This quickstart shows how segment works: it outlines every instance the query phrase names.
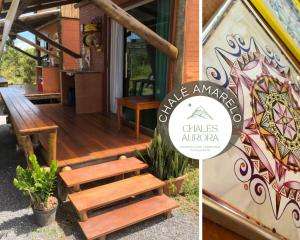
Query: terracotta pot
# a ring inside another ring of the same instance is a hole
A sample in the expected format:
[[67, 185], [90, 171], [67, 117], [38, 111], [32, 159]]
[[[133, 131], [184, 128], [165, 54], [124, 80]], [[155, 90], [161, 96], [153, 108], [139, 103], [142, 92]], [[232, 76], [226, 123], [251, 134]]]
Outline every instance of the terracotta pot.
[[[166, 183], [163, 189], [165, 195], [166, 194], [168, 196], [175, 196], [181, 193], [182, 193], [182, 186], [184, 181], [186, 177], [187, 176], [181, 176], [173, 180], [165, 180], [164, 182]], [[175, 185], [176, 189], [174, 192], [173, 189], [172, 185]]]
[[56, 214], [58, 206], [57, 204], [54, 208], [47, 210], [39, 210], [32, 207], [34, 215], [34, 217], [36, 224], [42, 227], [45, 226], [49, 225], [55, 222]]

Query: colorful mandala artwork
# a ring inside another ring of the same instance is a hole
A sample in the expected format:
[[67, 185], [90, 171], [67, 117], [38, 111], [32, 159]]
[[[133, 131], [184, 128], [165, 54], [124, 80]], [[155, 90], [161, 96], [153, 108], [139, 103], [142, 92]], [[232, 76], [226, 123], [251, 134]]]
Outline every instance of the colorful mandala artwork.
[[260, 205], [265, 204], [267, 197], [270, 201], [275, 219], [280, 219], [287, 206], [291, 206], [292, 210], [290, 214], [297, 228], [300, 227], [300, 178], [297, 174], [300, 170], [300, 125], [299, 90], [291, 74], [290, 68], [281, 63], [279, 57], [266, 47], [261, 47], [252, 36], [247, 42], [238, 35], [228, 35], [227, 42], [232, 52], [216, 47], [215, 52], [221, 68], [206, 67], [206, 76], [212, 81], [225, 80], [222, 85], [227, 87], [235, 93], [239, 100], [244, 113], [244, 126], [240, 138], [243, 149], [236, 145], [235, 146], [241, 153], [233, 168], [236, 178], [245, 186], [245, 190], [248, 191], [255, 203]]
[[300, 112], [293, 97], [286, 86], [270, 76], [263, 76], [255, 81], [252, 91], [252, 106], [255, 120], [260, 135], [263, 140], [277, 161], [289, 170], [300, 171]]

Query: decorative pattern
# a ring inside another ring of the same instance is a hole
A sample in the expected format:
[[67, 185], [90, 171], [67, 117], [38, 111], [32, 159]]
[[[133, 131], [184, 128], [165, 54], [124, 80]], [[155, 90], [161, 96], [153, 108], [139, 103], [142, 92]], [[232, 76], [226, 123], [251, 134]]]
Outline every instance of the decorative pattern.
[[288, 87], [278, 81], [270, 76], [261, 76], [254, 84], [252, 92], [252, 106], [254, 114], [254, 117], [258, 127], [259, 133], [276, 160], [277, 160], [288, 169], [298, 171], [300, 170], [300, 113], [293, 97], [289, 94]]
[[215, 52], [221, 67], [218, 69], [214, 67], [207, 67], [206, 72], [208, 78], [212, 81], [220, 81], [225, 79], [222, 86], [228, 86], [237, 96], [244, 112], [244, 127], [240, 139], [244, 150], [237, 145], [233, 146], [239, 149], [241, 157], [235, 161], [234, 172], [238, 180], [243, 183], [243, 188], [249, 192], [254, 202], [261, 205], [266, 203], [266, 199], [270, 200], [274, 215], [276, 219], [280, 219], [289, 204], [292, 208], [291, 214], [296, 227], [300, 227], [300, 177], [294, 173], [300, 172], [300, 112], [297, 99], [299, 99], [298, 90], [291, 75], [290, 69], [282, 63], [277, 55], [267, 48], [262, 48], [252, 36], [248, 43], [238, 35], [229, 35], [226, 42], [231, 47], [231, 51], [226, 50], [216, 47]]

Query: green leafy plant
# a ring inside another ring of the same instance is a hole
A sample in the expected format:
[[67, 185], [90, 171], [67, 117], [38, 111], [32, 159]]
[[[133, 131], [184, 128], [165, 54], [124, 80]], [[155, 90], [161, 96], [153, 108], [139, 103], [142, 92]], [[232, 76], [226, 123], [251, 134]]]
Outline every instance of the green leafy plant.
[[33, 207], [37, 209], [43, 210], [49, 208], [49, 199], [53, 194], [55, 186], [56, 180], [56, 175], [58, 167], [57, 165], [57, 161], [52, 161], [50, 167], [51, 168], [42, 168], [39, 164], [35, 155], [31, 155], [29, 158], [29, 167], [25, 169], [20, 166], [16, 167], [16, 177], [13, 181], [14, 185], [21, 191], [26, 195], [30, 196], [31, 202]]
[[149, 171], [154, 175], [159, 178], [163, 180], [174, 179], [181, 176], [185, 175], [189, 165], [188, 162], [188, 158], [184, 156], [163, 142], [160, 134], [159, 134], [155, 128], [154, 137], [147, 149], [145, 155], [138, 151], [138, 156], [146, 163], [149, 165]]
[[189, 169], [186, 175], [188, 175], [187, 176], [183, 184], [183, 191], [187, 199], [188, 200], [194, 204], [198, 205], [199, 199], [199, 171], [197, 168], [191, 169], [193, 168]]

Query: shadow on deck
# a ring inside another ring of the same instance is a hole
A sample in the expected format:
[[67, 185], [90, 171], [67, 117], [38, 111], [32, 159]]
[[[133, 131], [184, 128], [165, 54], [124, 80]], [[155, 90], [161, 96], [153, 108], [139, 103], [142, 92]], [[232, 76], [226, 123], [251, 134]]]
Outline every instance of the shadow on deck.
[[[36, 105], [42, 111], [59, 126], [57, 144], [57, 158], [60, 167], [77, 164], [85, 163], [91, 161], [117, 157], [124, 154], [131, 154], [138, 150], [145, 150], [150, 141], [150, 137], [143, 134], [137, 139], [134, 130], [122, 125], [122, 129], [118, 131], [115, 116], [111, 114], [94, 113], [90, 114], [76, 114], [72, 108], [64, 106], [60, 104], [48, 104], [46, 105]], [[45, 148], [47, 145], [46, 138], [40, 136], [41, 143]]]

